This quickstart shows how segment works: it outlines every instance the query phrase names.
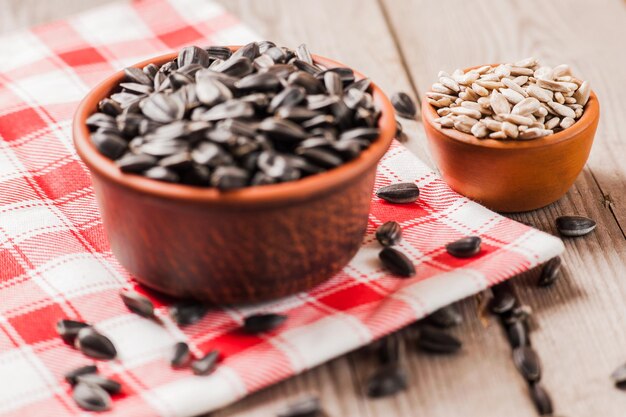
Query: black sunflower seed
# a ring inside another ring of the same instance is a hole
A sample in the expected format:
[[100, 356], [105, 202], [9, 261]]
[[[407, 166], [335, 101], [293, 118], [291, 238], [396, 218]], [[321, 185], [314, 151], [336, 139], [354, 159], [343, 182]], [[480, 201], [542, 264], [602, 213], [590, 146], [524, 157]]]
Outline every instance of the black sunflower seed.
[[162, 158], [164, 159], [159, 160], [158, 165], [172, 170], [179, 171], [183, 171], [191, 167], [192, 163], [192, 160], [189, 152], [184, 151]]
[[[348, 130], [342, 133], [339, 138], [341, 140], [360, 139], [364, 139], [370, 141], [377, 139], [380, 135], [380, 130], [377, 128], [366, 128], [360, 127], [354, 129]], [[412, 187], [407, 185], [410, 184], [415, 185], [411, 183], [405, 183], [407, 187], [412, 188]], [[395, 184], [398, 185], [404, 185], [402, 184]]]
[[308, 73], [312, 75], [316, 75], [321, 73], [322, 71], [321, 69], [313, 64], [299, 59], [295, 59], [292, 64], [300, 70]]
[[179, 181], [179, 175], [171, 169], [161, 166], [155, 166], [143, 172], [143, 175], [148, 178], [160, 181], [175, 183]]
[[465, 237], [450, 243], [445, 246], [447, 252], [451, 255], [458, 258], [468, 258], [474, 256], [480, 252], [481, 248], [481, 238], [477, 236], [468, 236], [470, 237]]
[[298, 59], [305, 62], [309, 64], [313, 64], [313, 61], [312, 56], [310, 52], [305, 44], [300, 44], [296, 49], [295, 53]]
[[143, 317], [150, 318], [155, 318], [154, 310], [154, 306], [151, 300], [144, 296], [134, 291], [130, 290], [123, 290], [119, 292], [122, 300], [128, 309], [133, 312]]
[[276, 45], [274, 42], [266, 40], [262, 41], [257, 42], [258, 47], [259, 49], [259, 53], [262, 54], [269, 49], [276, 46]]
[[372, 83], [370, 78], [363, 78], [345, 87], [345, 91], [350, 91], [348, 90], [354, 89], [358, 90], [362, 92], [365, 92], [369, 90]]
[[96, 130], [100, 128], [104, 128], [110, 131], [116, 130], [117, 126], [115, 117], [104, 113], [99, 112], [93, 114], [86, 119], [86, 125], [92, 129], [90, 130]]
[[148, 94], [152, 93], [154, 89], [151, 85], [147, 85], [138, 83], [121, 83], [119, 86], [132, 93], [147, 94]]
[[104, 389], [97, 385], [82, 383], [78, 383], [73, 390], [72, 397], [78, 406], [87, 411], [105, 411], [110, 409], [112, 401], [110, 396]]
[[154, 64], [151, 63], [142, 68], [142, 72], [148, 76], [150, 80], [153, 80], [159, 70], [159, 67]]
[[217, 59], [226, 60], [231, 57], [232, 53], [232, 52], [228, 47], [220, 46], [211, 46], [207, 48], [205, 48], [211, 59]]
[[65, 343], [73, 344], [80, 330], [84, 328], [89, 327], [89, 324], [82, 322], [73, 320], [63, 319], [56, 322], [56, 330], [59, 335]]
[[307, 397], [290, 404], [284, 409], [278, 412], [277, 417], [317, 417], [323, 415], [323, 411], [318, 397]]
[[250, 74], [254, 71], [254, 67], [251, 60], [245, 57], [237, 57], [233, 56], [218, 66], [213, 69], [216, 71], [228, 75], [236, 77], [243, 77]]
[[492, 287], [493, 297], [490, 303], [490, 308], [493, 313], [501, 315], [507, 313], [513, 309], [517, 301], [513, 293], [512, 292], [508, 283], [504, 281], [504, 283], [499, 284]]
[[79, 331], [75, 341], [76, 346], [84, 355], [97, 359], [104, 359], [106, 360], [115, 358], [117, 354], [116, 348], [108, 338], [91, 327], [86, 327]]
[[376, 354], [378, 361], [381, 365], [396, 364], [399, 362], [400, 352], [400, 339], [397, 335], [393, 334], [388, 336], [381, 340], [381, 343], [376, 350]]
[[286, 55], [284, 50], [282, 48], [274, 46], [275, 47], [268, 48], [264, 53], [264, 55], [270, 58], [273, 62], [278, 64], [285, 63], [287, 55]]
[[82, 375], [93, 374], [97, 373], [98, 369], [96, 365], [86, 365], [72, 370], [64, 374], [64, 378], [69, 384], [74, 385], [77, 383], [77, 378]]
[[147, 117], [157, 122], [168, 123], [182, 118], [185, 110], [184, 105], [179, 101], [168, 95], [161, 93], [157, 94], [154, 94], [147, 98], [141, 101], [140, 107], [143, 114]]
[[307, 120], [309, 120], [317, 116], [322, 115], [320, 112], [303, 107], [294, 107], [280, 106], [276, 114], [280, 118], [289, 120], [297, 122], [301, 122]]
[[232, 56], [233, 58], [244, 57], [250, 60], [254, 59], [260, 55], [260, 50], [259, 46], [257, 42], [250, 42], [242, 47], [235, 51]]
[[405, 372], [396, 365], [389, 365], [381, 368], [368, 379], [366, 389], [367, 396], [371, 398], [380, 398], [393, 395], [406, 389], [407, 385], [407, 378]]
[[339, 96], [343, 96], [343, 84], [340, 76], [335, 72], [326, 72], [323, 79], [327, 92], [332, 95]]
[[275, 74], [266, 72], [264, 73], [253, 73], [235, 82], [235, 87], [244, 91], [272, 91], [278, 89], [281, 85], [281, 81]]
[[395, 135], [396, 140], [397, 140], [402, 143], [406, 143], [408, 141], [408, 137], [404, 131], [403, 129], [403, 125], [398, 121], [396, 121], [396, 137]]
[[204, 67], [208, 67], [210, 63], [210, 57], [209, 53], [205, 50], [201, 48], [194, 46], [189, 46], [184, 48], [180, 51], [177, 59], [178, 67], [181, 68], [187, 65], [194, 64], [198, 64]]
[[331, 68], [317, 73], [316, 76], [322, 80], [326, 72], [334, 72], [340, 75], [342, 82], [346, 85], [352, 84], [355, 80], [354, 72], [351, 68], [343, 67], [334, 67], [336, 68]]
[[211, 176], [211, 185], [221, 190], [231, 190], [241, 188], [247, 185], [249, 177], [249, 173], [245, 170], [241, 168], [233, 166], [219, 166]]
[[149, 86], [153, 85], [153, 79], [143, 71], [141, 69], [133, 67], [129, 67], [124, 69], [125, 78], [130, 82], [137, 83]]
[[170, 365], [175, 368], [185, 367], [189, 362], [191, 358], [190, 350], [188, 344], [184, 342], [179, 342], [174, 345], [170, 359]]
[[551, 399], [547, 391], [538, 383], [532, 383], [529, 387], [531, 398], [540, 416], [549, 415], [553, 415], [553, 408]]
[[180, 325], [190, 325], [195, 323], [202, 319], [208, 312], [209, 308], [204, 304], [193, 302], [183, 302], [171, 306], [169, 310], [170, 316]]
[[428, 323], [441, 328], [447, 328], [455, 326], [461, 323], [463, 320], [462, 316], [458, 309], [455, 305], [452, 304], [441, 308], [435, 311], [425, 318], [425, 321]]
[[576, 237], [585, 235], [594, 230], [596, 226], [596, 222], [589, 218], [581, 216], [564, 216], [556, 218], [556, 225], [558, 230], [561, 235], [569, 237]]
[[541, 376], [541, 367], [540, 360], [536, 352], [530, 346], [521, 346], [513, 349], [513, 362], [521, 374], [527, 381], [532, 382], [538, 381]]
[[103, 133], [99, 131], [93, 133], [91, 136], [91, 140], [99, 152], [110, 159], [116, 159], [124, 154], [128, 147], [128, 143], [119, 135], [112, 133]]
[[504, 323], [508, 325], [512, 324], [518, 321], [522, 322], [527, 329], [529, 328], [529, 324], [532, 318], [532, 310], [530, 306], [526, 305], [522, 305], [520, 306], [516, 306], [514, 307], [503, 315], [501, 317]]
[[342, 158], [338, 155], [331, 151], [319, 148], [305, 148], [300, 151], [299, 155], [303, 157], [307, 160], [314, 164], [328, 169], [336, 167], [342, 164], [343, 162]]
[[611, 373], [611, 377], [616, 387], [620, 388], [621, 389], [626, 389], [626, 364], [623, 364], [617, 368]]
[[400, 117], [412, 119], [416, 117], [417, 108], [413, 100], [406, 93], [400, 92], [392, 95], [391, 100], [393, 106], [397, 113]]
[[376, 192], [376, 195], [380, 198], [390, 203], [401, 204], [410, 203], [416, 201], [419, 196], [419, 189], [415, 183], [399, 183], [379, 188]]
[[307, 94], [318, 94], [322, 93], [324, 87], [322, 82], [312, 75], [306, 72], [302, 71], [295, 71], [288, 76], [288, 84], [294, 86], [298, 86], [304, 88]]
[[267, 109], [268, 112], [273, 113], [280, 109], [288, 109], [293, 107], [297, 105], [305, 99], [306, 95], [305, 90], [301, 87], [290, 87], [292, 86], [286, 88], [272, 98], [269, 105]]
[[525, 324], [521, 321], [517, 320], [506, 326], [507, 336], [512, 348], [516, 348], [529, 345], [529, 340]]
[[230, 118], [239, 118], [252, 117], [254, 114], [254, 109], [251, 103], [246, 102], [239, 100], [232, 99], [217, 105], [216, 105], [201, 115], [200, 120], [207, 121], [215, 121]]
[[220, 355], [218, 350], [212, 350], [200, 359], [195, 360], [191, 362], [191, 367], [195, 375], [208, 375], [214, 371], [217, 365], [218, 360]]
[[538, 285], [544, 287], [550, 286], [555, 283], [558, 278], [560, 274], [560, 270], [562, 263], [561, 258], [557, 256], [553, 258], [546, 262], [542, 269], [541, 274], [538, 281]]
[[271, 331], [282, 325], [287, 319], [286, 315], [271, 313], [259, 313], [261, 314], [256, 314], [245, 317], [243, 325], [243, 330], [247, 333], [253, 334]]
[[77, 376], [76, 379], [77, 384], [97, 385], [106, 391], [110, 394], [116, 394], [120, 392], [122, 387], [119, 382], [109, 378], [104, 377], [95, 373], [90, 373]]
[[259, 131], [266, 133], [271, 139], [279, 141], [290, 142], [298, 142], [304, 140], [308, 135], [306, 131], [303, 128], [296, 124], [287, 120], [271, 118], [266, 118], [258, 126]]
[[402, 232], [400, 224], [394, 221], [388, 221], [379, 227], [376, 231], [375, 237], [381, 245], [386, 246], [392, 246], [399, 242], [401, 238]]
[[448, 354], [455, 353], [462, 348], [462, 342], [455, 337], [437, 328], [429, 326], [421, 326], [419, 332], [419, 336], [417, 342], [417, 347], [422, 350], [432, 353]]
[[386, 247], [379, 253], [379, 257], [384, 267], [393, 274], [402, 277], [412, 277], [415, 273], [415, 268], [411, 260], [404, 254], [390, 247]]

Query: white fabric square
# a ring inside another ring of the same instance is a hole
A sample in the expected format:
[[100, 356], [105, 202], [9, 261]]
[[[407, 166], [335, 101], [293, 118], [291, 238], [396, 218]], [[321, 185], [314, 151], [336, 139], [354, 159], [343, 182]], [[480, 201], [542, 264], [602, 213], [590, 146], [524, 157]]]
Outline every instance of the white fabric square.
[[166, 328], [151, 320], [147, 320], [136, 315], [130, 313], [97, 324], [97, 329], [108, 336], [114, 343], [118, 352], [118, 359], [124, 362], [124, 365], [128, 367], [134, 367], [146, 362], [162, 357], [164, 362], [163, 366], [167, 366], [167, 362], [166, 358], [168, 353], [177, 340]]
[[372, 339], [372, 335], [362, 323], [352, 316], [341, 314], [335, 314], [321, 319], [309, 325], [288, 330], [270, 340], [272, 344], [281, 349], [290, 360], [296, 373], [313, 367], [324, 362], [329, 358], [339, 356], [361, 345], [368, 343]]
[[261, 40], [261, 38], [253, 32], [248, 29], [248, 28], [241, 25], [235, 25], [235, 26], [219, 31], [218, 33], [212, 34], [210, 36], [214, 44], [239, 45], [244, 45], [253, 41]]
[[212, 2], [203, 2], [200, 4], [195, 0], [179, 0], [171, 3], [171, 4], [184, 19], [187, 22], [192, 24], [212, 19], [221, 15], [225, 12], [219, 4]]
[[21, 79], [16, 81], [10, 85], [14, 92], [29, 104], [44, 105], [78, 102], [86, 95], [89, 90], [82, 82], [79, 78], [73, 78], [64, 71], [58, 70]]
[[4, 72], [30, 64], [37, 62], [51, 55], [49, 50], [33, 33], [26, 31], [20, 31], [12, 34], [0, 37], [0, 57], [4, 57], [0, 61], [0, 71]]
[[65, 227], [64, 224], [54, 212], [40, 201], [25, 201], [18, 204], [8, 205], [3, 207], [3, 211], [0, 215], [0, 226], [9, 237], [20, 240], [39, 233]]
[[85, 253], [59, 257], [38, 269], [39, 273], [32, 278], [52, 296], [61, 296], [69, 298], [100, 291], [110, 288], [117, 288], [125, 281], [115, 273], [112, 268], [108, 267], [105, 260], [99, 259], [92, 254]]
[[[18, 178], [22, 176], [21, 172], [23, 172], [23, 167], [21, 163], [12, 157], [12, 151], [0, 146], [0, 181], [9, 179], [14, 178]], [[0, 136], [1, 138], [1, 131]]]
[[477, 231], [472, 234], [480, 234], [486, 232], [498, 222], [502, 219], [499, 215], [480, 205], [464, 199], [461, 199], [446, 210], [447, 216], [441, 218], [452, 228], [466, 234], [473, 230]]
[[531, 229], [526, 234], [515, 241], [515, 245], [507, 245], [506, 249], [512, 252], [516, 252], [521, 254], [527, 258], [531, 263], [530, 266], [531, 268], [540, 263], [547, 261], [553, 257], [552, 253], [555, 251], [555, 246], [560, 246], [558, 252], [559, 253], [565, 250], [563, 241], [555, 237], [553, 240], [547, 240], [544, 234], [535, 229]]
[[30, 346], [18, 349], [14, 349], [4, 352], [0, 352], [0, 415], [28, 404], [51, 397], [53, 393], [48, 384], [53, 383], [53, 377], [33, 352]]
[[153, 37], [153, 33], [136, 13], [134, 9], [124, 2], [120, 2], [102, 7], [83, 13], [69, 21], [76, 31], [87, 41], [93, 45], [105, 45], [128, 41], [132, 41], [140, 39]]

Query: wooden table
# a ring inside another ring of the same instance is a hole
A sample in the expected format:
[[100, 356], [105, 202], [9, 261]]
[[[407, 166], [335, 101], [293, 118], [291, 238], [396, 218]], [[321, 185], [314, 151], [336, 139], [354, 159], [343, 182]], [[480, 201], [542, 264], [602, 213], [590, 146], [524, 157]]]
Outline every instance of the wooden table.
[[[590, 160], [571, 190], [560, 201], [538, 211], [511, 216], [555, 234], [554, 217], [566, 214], [588, 215], [598, 222], [597, 231], [584, 238], [566, 240], [564, 276], [552, 289], [536, 288], [537, 271], [514, 280], [519, 297], [534, 310], [538, 327], [532, 334], [533, 345], [544, 361], [544, 385], [551, 392], [557, 414], [570, 417], [581, 416], [623, 417], [626, 413], [626, 393], [614, 388], [608, 374], [626, 360], [626, 133], [626, 69], [626, 6], [621, 0], [511, 0], [218, 0], [266, 38], [292, 47], [304, 41], [314, 52], [338, 59], [370, 76], [389, 93], [402, 90], [417, 98], [428, 89], [439, 69], [452, 70], [474, 64], [515, 61], [531, 55], [550, 65], [569, 63], [583, 79], [589, 79], [601, 102], [602, 116]], [[521, 417], [536, 415], [528, 396], [526, 384], [517, 373], [510, 358], [510, 349], [501, 328], [493, 321], [485, 327], [477, 318], [477, 300], [473, 298], [458, 303], [466, 320], [453, 331], [465, 343], [461, 354], [443, 357], [420, 354], [408, 343], [404, 360], [409, 371], [410, 390], [390, 399], [370, 400], [362, 396], [364, 379], [376, 368], [374, 362], [356, 351], [256, 394], [213, 415], [217, 416], [274, 416], [276, 409], [303, 393], [318, 393], [329, 416], [442, 416]], [[0, 0], [0, 32], [60, 17], [108, 0]], [[405, 122], [411, 150], [431, 164], [420, 122]]]

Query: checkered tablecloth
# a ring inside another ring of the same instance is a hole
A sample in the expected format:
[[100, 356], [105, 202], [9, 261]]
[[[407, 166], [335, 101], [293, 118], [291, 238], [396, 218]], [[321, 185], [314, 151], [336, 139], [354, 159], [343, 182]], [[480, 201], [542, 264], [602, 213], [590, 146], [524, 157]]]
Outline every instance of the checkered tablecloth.
[[[415, 181], [423, 191], [417, 204], [393, 206], [373, 197], [368, 230], [361, 250], [342, 272], [311, 291], [263, 305], [215, 310], [199, 323], [180, 329], [166, 316], [166, 301], [154, 297], [163, 320], [163, 326], [129, 313], [118, 297], [119, 288], [133, 286], [132, 278], [116, 261], [109, 250], [88, 174], [73, 150], [70, 127], [74, 108], [91, 87], [114, 71], [149, 57], [190, 44], [239, 44], [255, 39], [255, 35], [209, 0], [148, 0], [131, 3], [117, 3], [62, 21], [0, 37], [0, 416], [69, 416], [82, 414], [70, 398], [71, 388], [63, 379], [63, 372], [90, 362], [55, 335], [54, 323], [64, 317], [92, 322], [118, 346], [119, 360], [98, 363], [102, 373], [117, 379], [124, 385], [123, 393], [114, 397], [114, 408], [105, 415], [126, 416], [189, 416], [220, 408], [256, 390], [303, 371], [372, 341], [437, 309], [526, 270], [562, 252], [562, 241], [496, 214], [452, 192], [447, 185], [401, 145], [395, 144], [385, 157], [378, 171], [376, 187], [402, 181]], [[401, 222], [405, 237], [399, 248], [417, 264], [417, 277], [407, 280], [396, 279], [382, 270], [376, 257], [380, 248], [373, 237], [375, 229], [388, 219]], [[173, 370], [167, 365], [166, 355], [177, 340], [187, 340], [196, 356], [215, 348], [221, 351], [224, 359], [215, 373], [207, 377], [193, 376], [189, 370]], [[254, 311], [273, 311], [288, 314], [288, 322], [277, 332], [262, 336], [247, 336], [235, 331], [244, 316]], [[442, 247], [445, 243], [469, 234], [482, 236], [484, 244], [480, 256], [466, 260], [451, 258]]]

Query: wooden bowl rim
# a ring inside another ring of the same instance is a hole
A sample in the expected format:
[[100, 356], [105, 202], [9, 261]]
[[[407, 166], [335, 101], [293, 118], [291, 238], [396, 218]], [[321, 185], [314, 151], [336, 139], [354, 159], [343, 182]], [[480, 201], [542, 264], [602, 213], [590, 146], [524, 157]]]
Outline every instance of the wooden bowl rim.
[[[98, 102], [109, 94], [124, 77], [124, 71], [120, 70], [106, 79], [89, 92], [78, 106], [73, 121], [73, 138], [78, 155], [90, 169], [108, 181], [136, 192], [160, 198], [198, 203], [208, 203], [215, 206], [239, 206], [280, 203], [302, 201], [330, 191], [355, 179], [377, 164], [388, 149], [396, 133], [395, 113], [392, 105], [384, 93], [376, 84], [372, 83], [372, 91], [375, 104], [382, 110], [379, 122], [380, 136], [356, 158], [334, 169], [290, 182], [260, 186], [252, 186], [237, 190], [221, 192], [214, 188], [206, 188], [162, 182], [135, 175], [121, 172], [113, 161], [101, 154], [92, 143], [85, 120], [96, 111]], [[139, 62], [132, 66], [140, 68], [152, 62], [159, 65], [175, 58], [179, 53], [174, 52]], [[347, 66], [339, 62], [313, 54], [314, 61], [328, 68]], [[365, 77], [360, 72], [354, 71], [357, 80]], [[228, 46], [234, 51], [242, 46]]]
[[[576, 137], [583, 131], [593, 125], [595, 121], [599, 118], [599, 102], [594, 91], [591, 90], [589, 100], [585, 106], [583, 115], [570, 127], [559, 132], [536, 139], [522, 140], [516, 140], [480, 139], [470, 134], [465, 133], [452, 128], [443, 128], [433, 121], [440, 116], [436, 112], [435, 107], [428, 103], [426, 95], [423, 96], [422, 105], [422, 117], [423, 121], [449, 139], [470, 145], [485, 148], [508, 150], [515, 150], [548, 146], [554, 145], [571, 139]], [[483, 65], [469, 67], [464, 70], [466, 72], [472, 69], [479, 68]], [[492, 66], [496, 66], [500, 64], [489, 64]]]

